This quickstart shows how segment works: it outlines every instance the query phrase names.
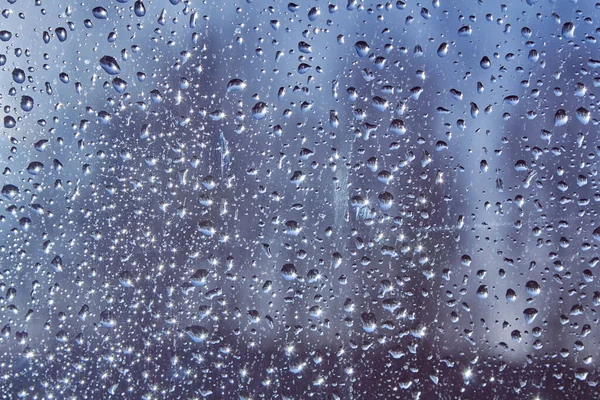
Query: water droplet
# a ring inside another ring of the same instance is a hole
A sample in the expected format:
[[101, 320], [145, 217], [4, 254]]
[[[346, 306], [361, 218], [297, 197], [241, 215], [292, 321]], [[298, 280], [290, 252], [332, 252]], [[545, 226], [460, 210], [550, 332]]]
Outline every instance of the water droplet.
[[568, 121], [568, 117], [567, 113], [564, 109], [560, 109], [556, 111], [554, 118], [554, 125], [558, 127], [560, 126], [564, 126]]
[[64, 343], [68, 342], [68, 335], [65, 330], [60, 330], [56, 333], [55, 338], [59, 343]]
[[510, 289], [507, 289], [506, 294], [505, 296], [507, 301], [511, 302], [515, 302], [517, 300], [517, 296], [516, 292], [512, 289], [508, 288]]
[[461, 263], [466, 266], [469, 267], [472, 261], [471, 257], [467, 254], [466, 254], [461, 257]]
[[372, 98], [372, 104], [375, 109], [381, 112], [385, 111], [389, 106], [389, 105], [388, 101], [381, 97], [377, 96], [376, 96]]
[[246, 84], [243, 80], [236, 78], [232, 79], [231, 79], [227, 85], [227, 92], [236, 92], [244, 90], [246, 86]]
[[490, 59], [486, 56], [484, 56], [480, 61], [480, 65], [482, 69], [488, 69], [491, 67], [491, 63]]
[[56, 35], [60, 42], [62, 42], [66, 41], [67, 37], [67, 30], [63, 27], [57, 27], [55, 31]]
[[28, 112], [32, 110], [34, 106], [34, 101], [32, 97], [25, 95], [21, 97], [20, 105], [22, 110]]
[[56, 255], [51, 261], [50, 263], [52, 266], [55, 272], [62, 272], [64, 268], [64, 266], [62, 258], [58, 255]]
[[25, 82], [25, 78], [26, 78], [25, 72], [22, 69], [16, 68], [12, 71], [12, 77], [15, 82], [19, 84], [21, 84]]
[[478, 288], [476, 293], [478, 298], [482, 299], [486, 299], [488, 296], [488, 289], [487, 285], [482, 285]]
[[104, 71], [111, 75], [116, 75], [120, 73], [121, 69], [114, 57], [105, 55], [100, 60], [100, 64]]
[[9, 184], [7, 184], [2, 187], [1, 194], [6, 198], [10, 200], [13, 200], [19, 193], [19, 189], [15, 185]]
[[568, 39], [573, 39], [575, 36], [575, 26], [573, 22], [567, 22], [563, 24], [562, 29], [562, 36]]
[[584, 125], [586, 125], [589, 123], [591, 114], [589, 110], [584, 107], [581, 107], [576, 110], [576, 116], [579, 121]]
[[541, 287], [540, 286], [537, 282], [532, 280], [533, 281], [528, 281], [525, 286], [527, 292], [530, 296], [534, 297], [539, 295], [541, 291]]
[[370, 48], [368, 44], [364, 41], [359, 41], [355, 43], [355, 49], [359, 57], [363, 58], [367, 56], [370, 52]]
[[262, 102], [258, 102], [253, 106], [252, 110], [252, 114], [253, 118], [257, 120], [261, 120], [265, 118], [267, 114], [268, 110], [268, 108], [267, 104], [261, 101]]
[[311, 70], [312, 68], [312, 66], [308, 64], [304, 63], [301, 63], [298, 67], [298, 73], [301, 74], [305, 74]]
[[193, 285], [197, 287], [201, 287], [207, 284], [209, 273], [207, 270], [203, 269], [199, 269], [191, 276], [190, 280], [192, 284]]
[[515, 95], [509, 95], [504, 98], [504, 102], [512, 106], [516, 106], [519, 102], [519, 97]]
[[6, 30], [0, 30], [0, 40], [4, 42], [5, 42], [9, 41], [12, 37], [12, 33], [10, 31]]
[[600, 226], [597, 226], [592, 233], [592, 238], [598, 242], [600, 242]]
[[295, 264], [291, 264], [287, 263], [289, 264], [284, 264], [281, 270], [281, 274], [284, 280], [290, 281], [296, 279], [298, 275], [297, 276], [297, 271], [295, 266], [293, 265]]
[[8, 115], [6, 116], [5, 116], [3, 121], [4, 123], [4, 127], [10, 129], [15, 127], [16, 125], [16, 121], [13, 116]]
[[578, 380], [582, 381], [586, 380], [589, 373], [585, 368], [577, 368], [575, 371], [575, 378]]
[[124, 93], [127, 88], [128, 85], [126, 81], [118, 77], [117, 77], [113, 79], [112, 83], [113, 87], [116, 92], [121, 94]]
[[404, 135], [406, 132], [406, 128], [403, 121], [399, 119], [395, 119], [391, 122], [390, 127], [390, 131], [397, 135]]
[[134, 3], [134, 12], [137, 17], [143, 17], [146, 13], [146, 8], [143, 2], [144, 1], [138, 0]]
[[473, 119], [476, 119], [478, 116], [480, 111], [479, 108], [476, 103], [472, 102], [470, 104], [470, 112]]
[[449, 43], [447, 42], [442, 42], [438, 48], [437, 53], [439, 57], [445, 57], [448, 55], [449, 51]]
[[523, 312], [524, 317], [527, 324], [532, 324], [538, 315], [538, 310], [534, 308], [526, 308]]
[[312, 47], [309, 43], [302, 41], [301, 40], [298, 44], [298, 50], [302, 53], [308, 54], [312, 53]]
[[108, 11], [103, 7], [99, 6], [94, 8], [93, 7], [92, 12], [93, 16], [98, 19], [107, 19], [108, 17]]
[[32, 175], [39, 175], [42, 171], [44, 167], [44, 164], [40, 162], [36, 161], [34, 161], [29, 164], [27, 168], [27, 172]]
[[370, 333], [374, 332], [377, 328], [377, 319], [375, 314], [370, 312], [363, 312], [361, 315], [361, 319], [363, 330], [368, 333]]
[[458, 36], [463, 37], [471, 36], [472, 32], [472, 30], [471, 26], [466, 25], [459, 28], [458, 32]]
[[521, 332], [518, 330], [513, 330], [511, 333], [511, 339], [516, 342], [519, 343], [520, 343], [522, 339]]
[[124, 271], [119, 274], [119, 282], [123, 287], [130, 288], [134, 286], [134, 279], [132, 275], [129, 271]]
[[198, 231], [204, 235], [207, 236], [212, 236], [216, 233], [216, 229], [212, 221], [203, 221], [198, 223]]
[[308, 17], [311, 22], [316, 20], [320, 15], [321, 13], [319, 8], [317, 7], [313, 7], [309, 10], [308, 15]]

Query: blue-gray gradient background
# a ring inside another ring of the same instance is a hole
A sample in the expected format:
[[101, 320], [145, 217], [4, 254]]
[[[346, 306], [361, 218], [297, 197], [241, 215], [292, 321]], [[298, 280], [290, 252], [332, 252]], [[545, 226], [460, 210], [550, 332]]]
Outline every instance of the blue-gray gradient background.
[[[598, 265], [600, 235], [598, 165], [599, 6], [594, 1], [446, 0], [377, 3], [354, 1], [232, 1], [144, 0], [80, 2], [2, 0], [0, 22], [1, 153], [0, 262], [0, 394], [1, 398], [112, 399], [261, 399], [474, 399], [577, 399], [598, 397]], [[99, 63], [106, 55], [115, 59], [120, 69], [112, 76]], [[206, 270], [205, 279], [191, 279], [197, 270]]]

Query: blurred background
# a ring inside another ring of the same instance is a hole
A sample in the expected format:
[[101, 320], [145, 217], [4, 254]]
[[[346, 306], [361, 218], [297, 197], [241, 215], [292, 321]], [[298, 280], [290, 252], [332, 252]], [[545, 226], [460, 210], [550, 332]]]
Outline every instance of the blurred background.
[[399, 1], [386, 3], [305, 1], [298, 4], [277, 1], [217, 2], [122, 0], [72, 4], [56, 2], [3, 0], [0, 22], [0, 70], [2, 117], [0, 239], [0, 398], [287, 399], [470, 399], [484, 395], [494, 399], [597, 398], [598, 316], [600, 296], [595, 279], [600, 234], [598, 177], [598, 99], [600, 52], [597, 42], [600, 4], [593, 1]]

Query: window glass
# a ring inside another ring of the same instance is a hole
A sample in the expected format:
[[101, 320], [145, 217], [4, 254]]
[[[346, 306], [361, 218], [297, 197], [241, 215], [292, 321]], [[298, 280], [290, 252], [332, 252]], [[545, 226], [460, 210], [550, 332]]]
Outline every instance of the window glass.
[[0, 395], [7, 399], [459, 399], [598, 399], [598, 314], [600, 290], [595, 279], [600, 258], [598, 93], [600, 85], [600, 4], [592, 0], [442, 0], [373, 2], [354, 0], [267, 1], [102, 0], [79, 2], [0, 0], [1, 193], [0, 198]]

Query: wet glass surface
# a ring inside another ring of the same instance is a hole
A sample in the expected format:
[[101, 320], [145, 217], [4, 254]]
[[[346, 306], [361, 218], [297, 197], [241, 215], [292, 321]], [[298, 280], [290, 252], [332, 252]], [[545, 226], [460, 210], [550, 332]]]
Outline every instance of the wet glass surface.
[[597, 398], [600, 289], [595, 278], [600, 257], [598, 92], [600, 87], [600, 4], [592, 0], [456, 1], [330, 2], [130, 0], [74, 2], [0, 0], [1, 167], [0, 184], [0, 397], [8, 399], [474, 399], [574, 399]]

